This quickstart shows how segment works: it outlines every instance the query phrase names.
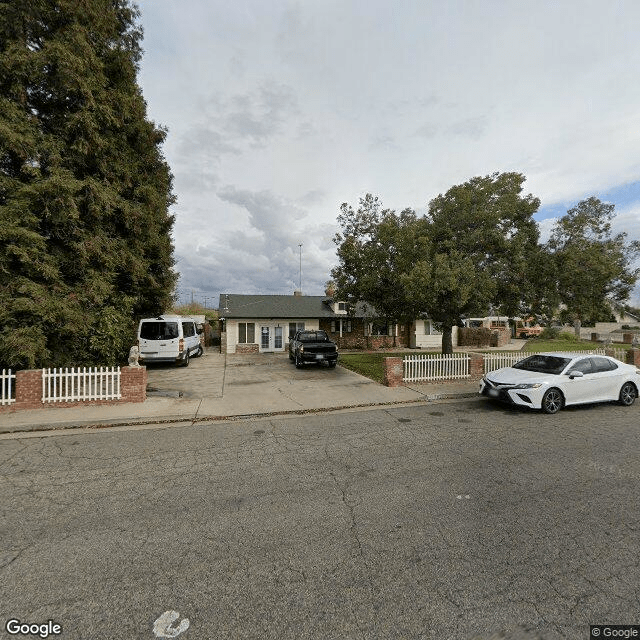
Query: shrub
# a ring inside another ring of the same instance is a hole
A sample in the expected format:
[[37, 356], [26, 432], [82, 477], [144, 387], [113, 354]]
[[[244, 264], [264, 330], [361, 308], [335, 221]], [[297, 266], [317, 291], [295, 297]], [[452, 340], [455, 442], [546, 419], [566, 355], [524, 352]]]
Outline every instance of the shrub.
[[458, 346], [466, 346], [477, 347], [490, 346], [492, 339], [492, 333], [490, 329], [482, 327], [472, 328], [462, 327], [458, 329]]
[[564, 331], [566, 332], [560, 332], [558, 336], [559, 339], [570, 342], [579, 342], [581, 339], [573, 333]]
[[559, 336], [561, 331], [560, 327], [545, 327], [538, 337], [541, 339], [555, 339]]

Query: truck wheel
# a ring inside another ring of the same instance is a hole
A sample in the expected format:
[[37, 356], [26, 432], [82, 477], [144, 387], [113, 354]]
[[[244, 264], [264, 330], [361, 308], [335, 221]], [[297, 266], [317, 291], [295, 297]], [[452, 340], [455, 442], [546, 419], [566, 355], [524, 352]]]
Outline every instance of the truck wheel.
[[300, 369], [303, 365], [300, 359], [299, 358], [298, 354], [296, 354], [295, 359], [295, 364], [296, 368]]
[[336, 361], [332, 361], [328, 363], [330, 368], [335, 368], [337, 363]]

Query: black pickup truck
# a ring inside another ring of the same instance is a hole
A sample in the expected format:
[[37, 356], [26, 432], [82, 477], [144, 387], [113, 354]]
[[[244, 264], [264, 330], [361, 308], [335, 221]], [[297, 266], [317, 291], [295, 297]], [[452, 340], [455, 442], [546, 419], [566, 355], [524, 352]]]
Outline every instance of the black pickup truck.
[[331, 341], [325, 331], [317, 330], [306, 330], [304, 331], [299, 331], [289, 340], [289, 356], [290, 360], [294, 361], [297, 368], [301, 368], [305, 363], [328, 363], [329, 367], [334, 368], [336, 365], [338, 357], [337, 347], [335, 343]]

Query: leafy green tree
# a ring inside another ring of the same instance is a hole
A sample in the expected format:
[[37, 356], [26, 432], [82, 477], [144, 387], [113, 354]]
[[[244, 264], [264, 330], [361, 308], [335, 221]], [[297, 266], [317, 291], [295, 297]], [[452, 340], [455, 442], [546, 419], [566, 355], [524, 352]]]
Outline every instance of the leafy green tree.
[[532, 274], [531, 265], [540, 259], [538, 245], [538, 228], [532, 217], [539, 207], [539, 199], [521, 195], [524, 176], [517, 173], [496, 174], [474, 178], [464, 184], [455, 186], [430, 202], [428, 216], [419, 219], [411, 209], [396, 215], [394, 211], [383, 210], [377, 198], [370, 195], [361, 200], [357, 212], [345, 204], [338, 219], [343, 231], [336, 236], [339, 264], [332, 272], [340, 297], [365, 300], [387, 317], [407, 321], [429, 316], [439, 324], [443, 331], [442, 353], [452, 352], [452, 329], [465, 316], [485, 312], [490, 305], [509, 316], [530, 308], [532, 300], [539, 295], [539, 280]]
[[360, 202], [357, 211], [345, 202], [341, 207], [341, 212], [337, 219], [342, 229], [334, 238], [340, 265], [332, 270], [332, 277], [340, 299], [353, 304], [363, 302], [373, 308], [371, 317], [392, 321], [412, 321], [417, 311], [399, 281], [399, 274], [407, 270], [415, 259], [419, 241], [415, 236], [417, 230], [415, 212], [407, 208], [398, 215], [392, 210], [383, 208], [378, 198], [368, 193]]
[[136, 317], [160, 312], [169, 306], [176, 278], [170, 234], [174, 221], [168, 210], [173, 201], [170, 173], [160, 148], [166, 133], [147, 119], [146, 106], [137, 82], [141, 35], [137, 8], [126, 0], [60, 0], [0, 1], [0, 256], [0, 361], [4, 366], [23, 367], [92, 363], [111, 364], [124, 358], [133, 338]]
[[580, 202], [556, 222], [546, 248], [555, 266], [558, 297], [565, 308], [564, 314], [573, 320], [576, 334], [579, 335], [582, 323], [591, 319], [611, 316], [611, 302], [621, 303], [626, 301], [640, 273], [640, 269], [632, 267], [634, 261], [640, 254], [640, 242], [626, 242], [626, 232], [611, 236], [611, 221], [614, 216], [614, 205], [602, 202], [595, 196]]

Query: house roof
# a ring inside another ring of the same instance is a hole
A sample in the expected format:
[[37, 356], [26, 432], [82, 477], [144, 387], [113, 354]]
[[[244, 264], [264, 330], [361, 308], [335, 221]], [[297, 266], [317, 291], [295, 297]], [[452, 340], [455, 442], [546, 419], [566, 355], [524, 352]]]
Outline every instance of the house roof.
[[[293, 319], [302, 318], [336, 318], [345, 317], [344, 313], [336, 314], [332, 309], [333, 299], [327, 296], [259, 295], [221, 294], [219, 301], [219, 312], [221, 318], [248, 318], [289, 318]], [[358, 303], [354, 314], [349, 314], [350, 317], [361, 317], [372, 314], [371, 306], [368, 313], [365, 305]]]
[[336, 317], [330, 306], [331, 299], [326, 296], [261, 295], [221, 294], [219, 304], [220, 316], [224, 318], [330, 318]]

